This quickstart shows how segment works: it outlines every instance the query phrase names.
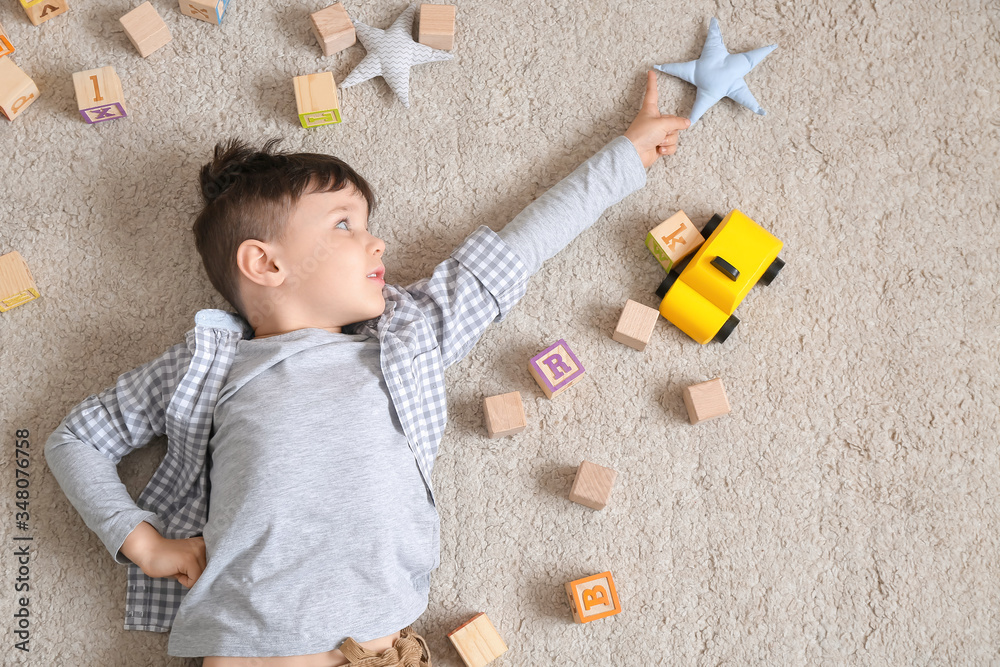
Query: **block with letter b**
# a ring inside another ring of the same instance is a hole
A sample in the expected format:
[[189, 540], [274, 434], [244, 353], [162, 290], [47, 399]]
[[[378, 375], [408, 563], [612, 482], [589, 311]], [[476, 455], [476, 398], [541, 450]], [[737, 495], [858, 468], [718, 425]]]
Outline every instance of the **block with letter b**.
[[647, 234], [645, 244], [667, 272], [681, 260], [699, 247], [705, 241], [703, 237], [683, 211], [678, 211]]
[[529, 371], [546, 395], [550, 399], [561, 393], [584, 377], [585, 369], [565, 340], [561, 339], [530, 359]]
[[10, 57], [0, 58], [0, 110], [7, 119], [13, 120], [27, 107], [37, 99], [40, 93], [38, 87], [30, 77], [15, 64]]
[[73, 73], [73, 79], [79, 110], [85, 121], [90, 124], [127, 117], [122, 88], [120, 80], [112, 66], [106, 66], [101, 68]]
[[323, 72], [316, 74], [297, 76], [293, 79], [297, 107], [302, 127], [307, 128], [324, 125], [340, 123], [341, 119], [335, 81], [332, 72]]
[[573, 613], [574, 622], [581, 624], [620, 613], [622, 609], [612, 575], [610, 570], [602, 573], [567, 583], [565, 586]]
[[20, 0], [21, 4], [31, 22], [35, 27], [52, 18], [68, 11], [68, 4], [67, 0]]

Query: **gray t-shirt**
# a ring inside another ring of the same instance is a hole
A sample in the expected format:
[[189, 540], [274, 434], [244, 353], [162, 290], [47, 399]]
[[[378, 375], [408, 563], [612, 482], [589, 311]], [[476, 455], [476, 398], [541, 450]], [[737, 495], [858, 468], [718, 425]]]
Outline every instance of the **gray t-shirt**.
[[439, 565], [439, 517], [426, 489], [385, 385], [377, 339], [310, 328], [271, 337], [241, 341], [230, 373], [217, 403], [209, 449], [211, 455], [209, 517], [204, 532], [208, 567], [186, 595], [177, 612], [168, 643], [168, 654], [178, 656], [278, 656], [316, 653], [337, 648], [349, 636], [360, 642], [390, 635], [414, 622], [427, 607], [430, 572]]

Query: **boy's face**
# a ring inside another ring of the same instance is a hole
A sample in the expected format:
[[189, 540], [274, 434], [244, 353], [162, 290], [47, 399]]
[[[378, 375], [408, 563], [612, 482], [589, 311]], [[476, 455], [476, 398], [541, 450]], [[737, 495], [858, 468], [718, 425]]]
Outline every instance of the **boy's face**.
[[336, 192], [312, 192], [301, 197], [290, 215], [284, 238], [277, 244], [280, 248], [279, 255], [289, 273], [287, 285], [306, 326], [339, 327], [377, 317], [384, 311], [385, 301], [382, 293], [384, 269], [382, 259], [385, 247], [384, 241], [370, 234], [367, 228], [367, 202], [353, 187], [349, 186]]

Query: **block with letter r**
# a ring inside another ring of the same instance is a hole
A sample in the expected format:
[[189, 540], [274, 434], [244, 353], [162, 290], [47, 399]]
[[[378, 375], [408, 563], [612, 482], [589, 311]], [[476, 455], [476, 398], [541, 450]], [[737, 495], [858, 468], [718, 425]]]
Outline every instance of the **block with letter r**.
[[585, 372], [584, 368], [565, 340], [561, 339], [530, 359], [529, 371], [549, 399], [559, 394], [582, 378]]

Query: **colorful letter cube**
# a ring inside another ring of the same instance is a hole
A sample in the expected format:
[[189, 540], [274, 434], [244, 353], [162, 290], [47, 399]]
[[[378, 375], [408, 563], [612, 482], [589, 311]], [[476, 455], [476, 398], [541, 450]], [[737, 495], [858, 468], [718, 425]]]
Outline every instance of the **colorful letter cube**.
[[520, 393], [516, 391], [508, 393], [485, 398], [483, 406], [488, 434], [492, 438], [516, 434], [526, 428], [526, 420]]
[[181, 13], [216, 25], [220, 25], [226, 12], [229, 0], [179, 0], [179, 5]]
[[456, 7], [452, 5], [421, 4], [418, 22], [418, 42], [436, 49], [451, 50], [454, 45]]
[[570, 582], [565, 585], [573, 613], [575, 623], [584, 623], [620, 613], [621, 609], [620, 603], [611, 572], [609, 571]]
[[565, 340], [561, 339], [530, 359], [529, 371], [546, 395], [550, 399], [561, 393], [584, 377], [585, 369], [568, 345]]
[[483, 667], [507, 651], [507, 647], [491, 622], [485, 613], [479, 613], [470, 620], [447, 635], [463, 660], [468, 667]]
[[172, 37], [166, 24], [148, 0], [120, 18], [121, 23], [127, 36], [142, 57], [146, 57], [171, 41]]
[[68, 4], [67, 0], [20, 0], [21, 3], [31, 23], [36, 26], [52, 18], [68, 11]]
[[356, 32], [353, 24], [343, 4], [339, 2], [309, 15], [313, 32], [322, 48], [324, 56], [329, 56], [351, 46], [356, 43]]
[[17, 251], [13, 251], [0, 257], [0, 312], [4, 312], [29, 301], [39, 298], [40, 295], [25, 261]]
[[73, 73], [73, 79], [79, 110], [85, 121], [90, 124], [127, 117], [120, 79], [112, 66], [106, 66], [101, 68]]
[[0, 57], [6, 56], [14, 53], [16, 49], [10, 41], [5, 32], [2, 25], [0, 25]]
[[667, 272], [682, 259], [700, 246], [705, 241], [701, 234], [694, 226], [683, 211], [679, 211], [647, 233], [645, 244]]
[[730, 412], [730, 407], [721, 378], [710, 380], [684, 388], [683, 393], [684, 402], [688, 412], [690, 423], [695, 424], [725, 415]]
[[585, 460], [580, 465], [569, 496], [570, 500], [599, 511], [606, 507], [615, 481], [618, 473], [613, 469], [604, 467]]
[[629, 299], [626, 303], [612, 337], [612, 339], [642, 352], [648, 343], [659, 316], [659, 311]]
[[304, 128], [340, 123], [341, 119], [335, 81], [332, 72], [324, 72], [315, 74], [294, 77], [294, 86], [300, 122]]
[[39, 90], [31, 78], [26, 74], [8, 57], [0, 58], [0, 110], [7, 119], [12, 120], [18, 116], [23, 110], [37, 99], [40, 94]]

